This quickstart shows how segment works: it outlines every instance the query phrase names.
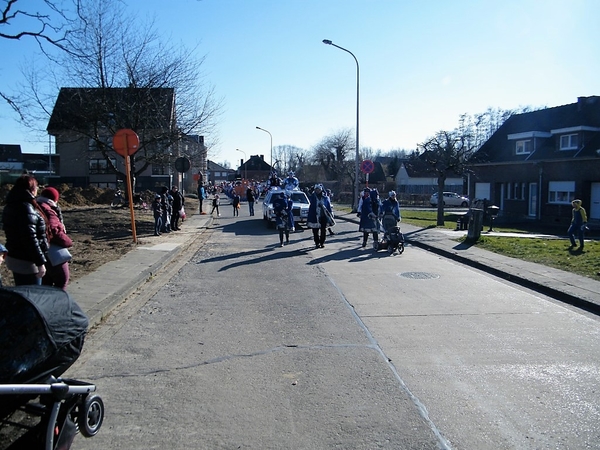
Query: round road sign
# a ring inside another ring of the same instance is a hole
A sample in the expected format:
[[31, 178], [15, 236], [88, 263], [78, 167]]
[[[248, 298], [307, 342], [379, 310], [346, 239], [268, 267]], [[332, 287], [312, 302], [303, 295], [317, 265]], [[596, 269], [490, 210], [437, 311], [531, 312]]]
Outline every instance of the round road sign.
[[119, 129], [113, 137], [113, 149], [120, 155], [124, 157], [132, 155], [138, 150], [139, 146], [139, 137], [133, 130], [129, 129]]
[[190, 168], [190, 160], [184, 157], [180, 157], [175, 160], [175, 168], [178, 172], [182, 173], [187, 172]]
[[374, 170], [374, 165], [373, 161], [366, 159], [368, 160], [363, 160], [360, 166], [361, 171], [364, 173], [369, 174], [373, 172]]

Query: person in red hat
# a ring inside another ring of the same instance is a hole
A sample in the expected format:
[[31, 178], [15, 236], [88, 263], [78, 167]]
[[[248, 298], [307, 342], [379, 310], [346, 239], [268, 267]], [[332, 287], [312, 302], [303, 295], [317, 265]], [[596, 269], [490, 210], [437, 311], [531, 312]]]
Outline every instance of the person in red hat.
[[61, 210], [58, 204], [59, 198], [59, 193], [54, 187], [46, 187], [37, 198], [37, 202], [42, 210], [46, 222], [46, 226], [49, 244], [48, 256], [46, 266], [46, 273], [42, 280], [42, 284], [59, 288], [65, 290], [68, 284], [70, 275], [69, 264], [71, 257], [68, 248], [72, 247], [73, 242], [66, 232], [64, 224]]

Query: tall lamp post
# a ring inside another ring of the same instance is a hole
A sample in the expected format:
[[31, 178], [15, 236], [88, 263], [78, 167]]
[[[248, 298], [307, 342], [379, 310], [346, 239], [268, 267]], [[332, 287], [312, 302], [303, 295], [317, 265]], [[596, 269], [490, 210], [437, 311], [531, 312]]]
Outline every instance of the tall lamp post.
[[244, 177], [247, 182], [247, 165], [246, 156], [245, 152], [239, 149], [236, 149], [236, 151], [243, 153], [244, 157], [244, 162], [245, 160], [244, 167], [245, 173]]
[[357, 204], [359, 192], [359, 168], [360, 164], [359, 149], [359, 64], [357, 59], [353, 53], [346, 49], [342, 47], [335, 44], [330, 40], [324, 39], [326, 40], [321, 41], [325, 44], [333, 46], [346, 52], [350, 54], [354, 59], [356, 63], [356, 140], [355, 147], [356, 145], [355, 168], [355, 176], [354, 197], [352, 202], [353, 208], [358, 205]]
[[270, 164], [272, 168], [273, 166], [273, 158], [272, 151], [273, 147], [272, 140], [272, 136], [270, 132], [269, 131], [257, 126], [256, 125], [256, 129], [263, 131], [269, 134], [270, 136], [270, 143], [271, 141], [270, 148]]

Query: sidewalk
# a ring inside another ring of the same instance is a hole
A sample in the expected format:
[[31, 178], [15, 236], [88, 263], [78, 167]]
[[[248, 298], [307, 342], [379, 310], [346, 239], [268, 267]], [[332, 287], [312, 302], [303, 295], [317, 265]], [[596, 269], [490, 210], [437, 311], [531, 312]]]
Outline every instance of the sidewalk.
[[[465, 235], [467, 231], [454, 231], [446, 229], [422, 228], [402, 223], [401, 226], [409, 249], [413, 245], [476, 268], [547, 295], [585, 310], [600, 314], [600, 281], [541, 265], [496, 254], [455, 240]], [[120, 259], [101, 266], [98, 270], [75, 281], [69, 285], [68, 291], [87, 314], [89, 318], [91, 326], [98, 324], [107, 313], [178, 256], [183, 249], [193, 244], [212, 223], [212, 216], [193, 214], [186, 219], [180, 231], [164, 234], [158, 238], [149, 238], [151, 242], [138, 246]], [[338, 214], [335, 218], [359, 224], [355, 214]], [[553, 236], [536, 235], [535, 237], [544, 237], [553, 238]], [[493, 235], [509, 235], [494, 232]], [[514, 236], [526, 238], [518, 234]]]

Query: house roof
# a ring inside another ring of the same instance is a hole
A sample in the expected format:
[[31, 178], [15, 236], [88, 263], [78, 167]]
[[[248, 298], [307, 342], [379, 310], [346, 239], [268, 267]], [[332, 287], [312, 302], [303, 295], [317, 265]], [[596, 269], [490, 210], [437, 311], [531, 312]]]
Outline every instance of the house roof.
[[258, 155], [251, 155], [250, 159], [246, 160], [239, 168], [243, 170], [260, 171], [271, 171], [271, 166], [266, 162], [265, 162], [263, 157]]
[[207, 170], [212, 171], [232, 171], [232, 169], [228, 169], [212, 161], [208, 160], [207, 163]]
[[[577, 103], [569, 104], [511, 116], [490, 138], [474, 155], [477, 161], [501, 162], [509, 161], [557, 159], [572, 157], [593, 156], [600, 145], [600, 95], [589, 97], [579, 97]], [[557, 151], [555, 135], [571, 132], [575, 133], [584, 131], [588, 137], [577, 150], [567, 151], [563, 150]], [[521, 155], [515, 155], [514, 148], [509, 142], [527, 138], [536, 136], [536, 148], [532, 153]]]
[[138, 131], [146, 129], [170, 129], [174, 122], [174, 116], [175, 96], [173, 88], [61, 88], [46, 130], [51, 134], [55, 134], [60, 131], [69, 130], [81, 131], [90, 129], [90, 124], [100, 123], [101, 125], [115, 129], [128, 128]]
[[[406, 161], [402, 163], [402, 165], [410, 178], [430, 178], [436, 175], [435, 174], [431, 167], [427, 162], [420, 159], [415, 159], [413, 160]], [[449, 171], [446, 178], [462, 178], [462, 176], [453, 171]]]
[[0, 161], [5, 162], [20, 162], [23, 160], [22, 153], [20, 145], [16, 144], [0, 144]]

